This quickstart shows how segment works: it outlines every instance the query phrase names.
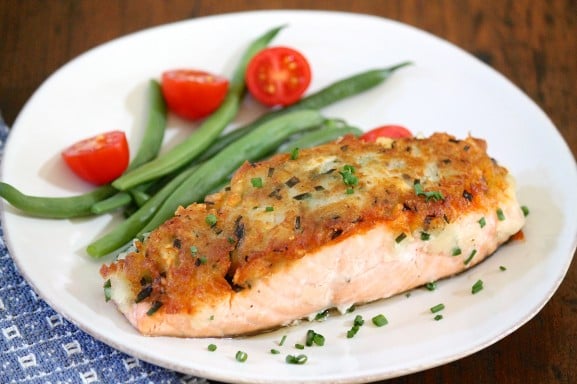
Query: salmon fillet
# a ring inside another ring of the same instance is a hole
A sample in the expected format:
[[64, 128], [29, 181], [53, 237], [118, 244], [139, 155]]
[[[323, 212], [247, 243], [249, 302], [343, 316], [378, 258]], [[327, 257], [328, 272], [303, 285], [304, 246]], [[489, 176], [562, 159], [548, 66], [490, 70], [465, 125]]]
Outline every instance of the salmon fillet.
[[154, 231], [123, 258], [102, 266], [100, 273], [109, 286], [110, 297], [131, 324], [143, 334], [188, 337], [216, 337], [248, 334], [290, 324], [330, 308], [346, 309], [353, 305], [382, 299], [461, 272], [479, 263], [524, 226], [524, 215], [516, 198], [515, 183], [508, 171], [487, 155], [485, 141], [471, 137], [460, 140], [439, 132], [427, 138], [407, 138], [369, 144], [349, 135], [331, 143], [289, 154], [280, 154], [259, 163], [245, 163], [233, 176], [229, 187], [206, 198], [205, 202], [179, 208], [174, 216]]

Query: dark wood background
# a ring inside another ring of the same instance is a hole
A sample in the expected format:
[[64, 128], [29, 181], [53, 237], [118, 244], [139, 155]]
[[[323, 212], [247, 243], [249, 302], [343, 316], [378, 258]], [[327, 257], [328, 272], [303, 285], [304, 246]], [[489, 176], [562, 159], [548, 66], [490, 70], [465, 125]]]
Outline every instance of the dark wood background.
[[[548, 114], [577, 157], [577, 0], [500, 0], [496, 1], [478, 0], [283, 0], [114, 0], [0, 0], [0, 110], [6, 122], [11, 124], [35, 89], [60, 66], [87, 50], [117, 37], [146, 28], [170, 22], [229, 12], [262, 9], [325, 9], [374, 14], [406, 23], [433, 33], [474, 54], [503, 74], [524, 91]], [[552, 299], [532, 320], [508, 337], [473, 355], [443, 366], [389, 381], [393, 383], [577, 383], [577, 269], [574, 262], [564, 281]]]

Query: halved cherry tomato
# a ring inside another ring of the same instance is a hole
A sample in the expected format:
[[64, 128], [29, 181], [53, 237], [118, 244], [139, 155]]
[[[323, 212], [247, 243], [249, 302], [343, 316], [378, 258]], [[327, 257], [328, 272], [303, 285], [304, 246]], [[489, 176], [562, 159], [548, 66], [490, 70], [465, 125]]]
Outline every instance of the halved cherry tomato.
[[161, 89], [169, 109], [181, 117], [192, 120], [199, 119], [207, 116], [213, 112], [220, 106], [224, 99], [228, 90], [229, 83], [227, 79], [221, 76], [198, 70], [186, 69], [176, 69], [163, 72], [161, 80]]
[[412, 133], [406, 128], [402, 126], [396, 125], [385, 125], [373, 129], [365, 133], [361, 137], [361, 139], [367, 142], [375, 142], [378, 138], [382, 137], [394, 139], [399, 138], [412, 137]]
[[269, 106], [288, 106], [298, 101], [302, 96], [308, 87], [311, 81], [311, 69], [308, 61], [300, 52], [288, 47], [279, 46], [266, 48], [257, 53], [249, 62], [246, 72], [245, 80], [250, 93], [257, 100], [263, 104]]
[[82, 140], [65, 149], [61, 154], [64, 160], [74, 173], [84, 180], [97, 185], [105, 184], [112, 181], [118, 177], [124, 172], [128, 165], [129, 159], [129, 149], [125, 133], [121, 131], [110, 131], [99, 135]]

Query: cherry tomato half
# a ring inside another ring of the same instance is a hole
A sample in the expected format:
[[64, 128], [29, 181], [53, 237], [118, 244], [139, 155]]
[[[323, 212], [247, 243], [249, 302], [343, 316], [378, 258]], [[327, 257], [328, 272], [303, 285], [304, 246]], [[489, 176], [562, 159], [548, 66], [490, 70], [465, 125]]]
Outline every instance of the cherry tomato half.
[[188, 69], [176, 69], [163, 72], [161, 78], [161, 90], [169, 109], [181, 117], [191, 120], [199, 119], [207, 116], [216, 110], [222, 103], [227, 93], [229, 83], [227, 79], [223, 77], [203, 71]]
[[412, 133], [406, 128], [402, 126], [396, 125], [385, 125], [373, 129], [365, 133], [361, 137], [361, 139], [367, 142], [375, 142], [378, 138], [382, 137], [394, 139], [399, 138], [412, 137]]
[[93, 137], [82, 140], [65, 149], [61, 154], [64, 160], [74, 173], [84, 180], [97, 185], [105, 184], [112, 181], [118, 177], [124, 172], [128, 165], [129, 159], [129, 149], [125, 133], [121, 131], [110, 131]]
[[280, 46], [266, 48], [257, 53], [250, 61], [247, 68], [245, 78], [248, 89], [252, 96], [261, 103], [268, 106], [288, 106], [298, 101], [302, 96], [308, 87], [311, 81], [311, 69], [308, 60], [299, 52], [291, 48]]

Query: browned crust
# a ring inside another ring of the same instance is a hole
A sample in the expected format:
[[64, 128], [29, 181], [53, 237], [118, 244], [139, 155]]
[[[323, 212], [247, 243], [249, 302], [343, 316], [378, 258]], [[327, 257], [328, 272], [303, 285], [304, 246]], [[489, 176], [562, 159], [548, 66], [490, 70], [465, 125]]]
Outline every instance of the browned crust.
[[[256, 164], [245, 163], [234, 175], [229, 188], [206, 199], [207, 204], [195, 204], [178, 210], [175, 216], [151, 234], [140, 250], [109, 266], [103, 266], [101, 274], [105, 277], [120, 271], [129, 282], [135, 297], [145, 288], [151, 292], [144, 300], [162, 302], [161, 312], [170, 313], [194, 313], [197, 304], [207, 305], [218, 302], [238, 289], [250, 288], [251, 282], [269, 274], [325, 245], [342, 240], [354, 234], [363, 233], [378, 223], [384, 223], [395, 236], [419, 231], [434, 233], [461, 215], [496, 208], [509, 186], [506, 169], [496, 164], [486, 153], [486, 142], [470, 137], [460, 141], [447, 134], [435, 134], [426, 139], [398, 139], [389, 147], [348, 137], [333, 143], [301, 151], [295, 161], [287, 153]], [[359, 184], [346, 185], [340, 173], [345, 165], [353, 166]], [[319, 168], [307, 167], [319, 158], [335, 157], [334, 166], [319, 173]], [[414, 181], [419, 180], [424, 191], [441, 193], [442, 200], [415, 194]], [[263, 182], [263, 187], [254, 187], [250, 180], [259, 176]], [[210, 226], [205, 220], [208, 215], [216, 215], [216, 225]], [[270, 215], [282, 215], [282, 221], [272, 224]], [[386, 177], [374, 177], [379, 173], [388, 172]], [[298, 178], [298, 183], [290, 182], [293, 177]], [[267, 212], [266, 207], [273, 207], [273, 211]], [[336, 201], [327, 204], [328, 198]], [[351, 187], [354, 193], [346, 193]]]

